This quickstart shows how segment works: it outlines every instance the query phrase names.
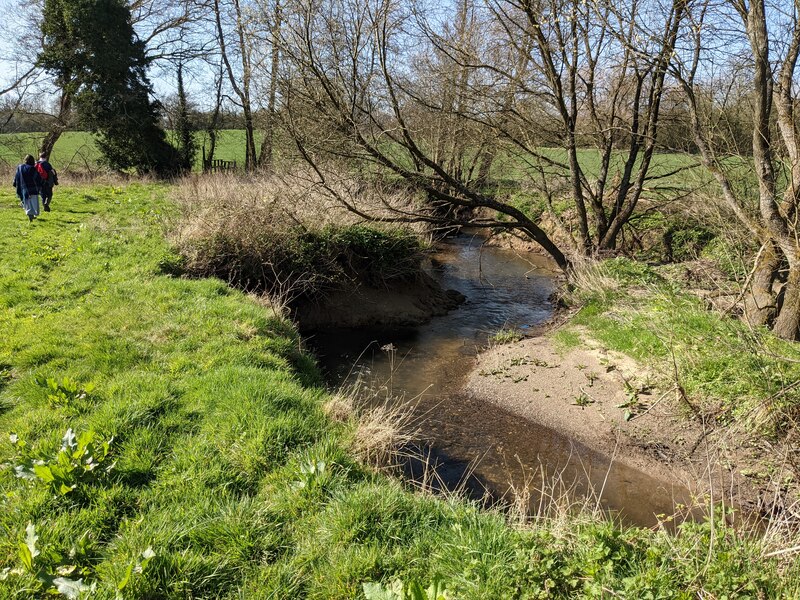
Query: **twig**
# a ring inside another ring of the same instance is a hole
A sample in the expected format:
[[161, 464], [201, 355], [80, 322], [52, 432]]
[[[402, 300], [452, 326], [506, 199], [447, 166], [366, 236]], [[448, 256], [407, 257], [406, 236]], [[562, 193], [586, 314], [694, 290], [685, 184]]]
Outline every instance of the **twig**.
[[731, 313], [734, 307], [740, 303], [750, 286], [753, 277], [757, 269], [758, 262], [766, 246], [765, 242], [760, 248], [753, 262], [754, 265], [745, 280], [739, 293], [734, 301], [729, 308], [724, 311], [727, 314]]
[[800, 552], [800, 545], [792, 547], [783, 549], [771, 552], [764, 555], [762, 555], [766, 558], [787, 554], [798, 552]]
[[657, 405], [671, 392], [676, 389], [674, 385], [673, 387], [664, 392], [660, 397], [643, 412], [632, 416], [629, 421], [632, 421], [641, 417], [645, 415]]
[[673, 347], [670, 345], [669, 347], [673, 365], [673, 372], [675, 384], [675, 388], [678, 393], [679, 397], [692, 411], [698, 418], [700, 415], [699, 409], [692, 404], [680, 382], [678, 369]]

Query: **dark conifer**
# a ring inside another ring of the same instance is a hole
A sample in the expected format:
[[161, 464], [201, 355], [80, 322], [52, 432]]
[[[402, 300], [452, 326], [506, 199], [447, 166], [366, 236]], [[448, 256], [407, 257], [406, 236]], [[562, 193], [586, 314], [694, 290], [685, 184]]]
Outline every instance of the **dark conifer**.
[[146, 73], [148, 63], [143, 42], [138, 39], [132, 25], [130, 10], [122, 0], [45, 0], [43, 25], [44, 43], [39, 63], [54, 75], [59, 85], [70, 85], [75, 91], [75, 104], [81, 125], [96, 134], [103, 162], [112, 168], [122, 170], [130, 169], [159, 176], [171, 176], [179, 170], [177, 154], [168, 142], [160, 122], [160, 104], [151, 99], [152, 87]]

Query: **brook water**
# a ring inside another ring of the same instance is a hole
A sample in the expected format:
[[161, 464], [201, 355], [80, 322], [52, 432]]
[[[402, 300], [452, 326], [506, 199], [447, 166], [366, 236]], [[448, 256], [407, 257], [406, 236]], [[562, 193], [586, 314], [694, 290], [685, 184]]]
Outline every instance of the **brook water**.
[[687, 502], [689, 492], [605, 457], [545, 427], [528, 422], [496, 405], [465, 396], [461, 391], [479, 348], [487, 344], [487, 337], [503, 327], [530, 330], [547, 319], [554, 311], [549, 299], [556, 285], [555, 274], [548, 260], [499, 248], [482, 246], [482, 238], [463, 235], [440, 244], [432, 260], [433, 274], [446, 289], [456, 289], [468, 299], [461, 307], [418, 328], [388, 331], [340, 330], [314, 334], [309, 341], [334, 387], [359, 378], [378, 392], [378, 397], [391, 397], [414, 404], [422, 424], [423, 437], [432, 445], [432, 453], [439, 466], [439, 472], [450, 486], [466, 481], [466, 488], [479, 496], [486, 489], [496, 498], [509, 494], [511, 484], [519, 486], [534, 472], [556, 475], [580, 494], [592, 489], [600, 493], [602, 507], [621, 514], [626, 521], [642, 525], [653, 525], [656, 513], [672, 514], [674, 502]]

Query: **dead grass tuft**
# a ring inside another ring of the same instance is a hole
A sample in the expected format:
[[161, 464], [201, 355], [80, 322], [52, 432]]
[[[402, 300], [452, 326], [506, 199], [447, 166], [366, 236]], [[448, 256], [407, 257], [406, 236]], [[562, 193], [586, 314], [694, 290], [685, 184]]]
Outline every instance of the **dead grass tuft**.
[[354, 418], [354, 411], [352, 398], [341, 394], [334, 394], [327, 400], [323, 406], [323, 411], [332, 421], [340, 423], [347, 423]]
[[193, 274], [219, 277], [244, 290], [269, 293], [289, 301], [300, 296], [312, 296], [364, 276], [382, 282], [389, 279], [409, 276], [419, 271], [420, 245], [412, 228], [404, 224], [371, 222], [348, 209], [350, 203], [365, 203], [377, 206], [387, 203], [401, 204], [414, 201], [407, 193], [389, 191], [340, 177], [335, 184], [322, 184], [302, 169], [274, 175], [245, 177], [223, 174], [190, 176], [178, 183], [174, 192], [179, 211], [173, 222], [168, 224], [168, 237], [184, 258], [186, 271]]
[[413, 418], [411, 409], [406, 405], [399, 405], [393, 406], [386, 404], [365, 408], [357, 413], [357, 425], [354, 435], [351, 448], [355, 455], [364, 463], [379, 468], [392, 468], [398, 466], [399, 459], [408, 455], [408, 447], [417, 439], [417, 433], [413, 425]]
[[604, 294], [618, 290], [620, 286], [616, 279], [605, 273], [600, 262], [589, 260], [583, 260], [575, 263], [574, 262], [572, 275], [570, 278], [571, 282], [578, 288], [584, 291], [594, 294]]

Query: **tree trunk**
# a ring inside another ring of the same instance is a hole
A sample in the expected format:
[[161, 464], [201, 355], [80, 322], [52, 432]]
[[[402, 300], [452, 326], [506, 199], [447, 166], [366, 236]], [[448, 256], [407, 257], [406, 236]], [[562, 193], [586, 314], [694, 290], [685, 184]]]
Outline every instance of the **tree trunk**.
[[256, 162], [256, 153], [255, 130], [253, 118], [248, 99], [247, 108], [243, 108], [245, 133], [246, 139], [245, 171], [249, 173], [255, 170]]
[[58, 140], [65, 129], [65, 127], [61, 124], [56, 122], [52, 126], [43, 141], [40, 150], [41, 154], [49, 157], [51, 154], [55, 144]]
[[790, 259], [789, 274], [787, 281], [782, 292], [782, 297], [773, 329], [774, 333], [780, 338], [795, 341], [800, 340], [800, 264], [795, 260]]
[[55, 144], [68, 126], [69, 116], [71, 112], [72, 92], [67, 89], [62, 90], [59, 108], [59, 113], [50, 130], [43, 141], [40, 150], [41, 153], [49, 157], [51, 154]]
[[764, 245], [757, 258], [750, 287], [745, 298], [744, 318], [749, 325], [760, 326], [768, 326], [772, 324], [777, 313], [777, 300], [774, 288], [781, 262], [781, 254], [773, 241], [769, 240]]
[[275, 118], [280, 52], [279, 40], [282, 22], [282, 9], [280, 1], [276, 1], [275, 7], [274, 20], [271, 35], [271, 51], [270, 80], [266, 115], [265, 132], [258, 163], [260, 169], [272, 170], [273, 161]]

